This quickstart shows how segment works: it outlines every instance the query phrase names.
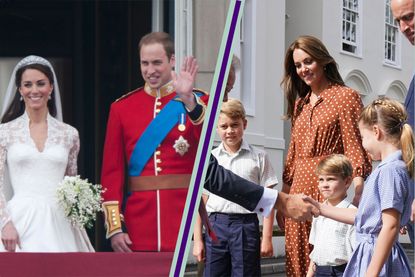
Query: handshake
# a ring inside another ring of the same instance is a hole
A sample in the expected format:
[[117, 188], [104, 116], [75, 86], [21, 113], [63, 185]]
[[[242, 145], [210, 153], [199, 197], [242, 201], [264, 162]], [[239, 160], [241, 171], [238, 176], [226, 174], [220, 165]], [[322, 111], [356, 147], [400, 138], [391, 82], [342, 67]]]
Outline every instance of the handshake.
[[304, 195], [300, 194], [296, 194], [290, 195], [283, 192], [279, 192], [277, 200], [274, 207], [278, 212], [283, 214], [285, 217], [289, 217], [295, 220], [300, 221], [311, 220], [313, 216], [320, 216], [320, 206], [318, 202], [309, 196]]
[[[299, 221], [311, 220], [313, 216], [320, 215], [319, 203], [310, 197], [305, 195], [297, 194], [289, 194], [282, 192], [277, 192], [269, 188], [264, 188], [245, 179], [244, 179], [219, 165], [215, 157], [211, 154], [204, 184], [204, 188], [211, 192], [228, 200], [238, 204], [251, 211], [258, 210], [265, 210], [269, 212], [272, 208], [276, 209], [286, 217]], [[260, 201], [264, 207], [258, 208]]]

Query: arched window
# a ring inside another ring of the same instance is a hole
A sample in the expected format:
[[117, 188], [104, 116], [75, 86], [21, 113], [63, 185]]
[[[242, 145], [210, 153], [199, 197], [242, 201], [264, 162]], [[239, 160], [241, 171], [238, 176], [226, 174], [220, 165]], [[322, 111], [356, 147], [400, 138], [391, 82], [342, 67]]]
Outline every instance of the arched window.
[[403, 82], [399, 81], [400, 80], [395, 80], [390, 84], [385, 92], [385, 96], [392, 99], [399, 101], [400, 103], [404, 103], [407, 91], [407, 89]]
[[351, 88], [356, 89], [354, 90], [358, 91], [361, 96], [363, 104], [365, 105], [369, 103], [371, 101], [370, 96], [372, 92], [372, 88], [368, 79], [364, 73], [362, 71], [358, 70], [353, 70], [347, 74], [345, 80], [346, 85]]

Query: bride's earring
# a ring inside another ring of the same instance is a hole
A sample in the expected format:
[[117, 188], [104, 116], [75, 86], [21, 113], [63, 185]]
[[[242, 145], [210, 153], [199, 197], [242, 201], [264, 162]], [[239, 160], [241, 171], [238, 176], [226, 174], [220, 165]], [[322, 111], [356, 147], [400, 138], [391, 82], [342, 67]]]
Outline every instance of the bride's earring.
[[51, 100], [51, 94], [49, 94], [48, 99], [49, 100]]
[[23, 98], [21, 94], [20, 99], [20, 101], [23, 101]]

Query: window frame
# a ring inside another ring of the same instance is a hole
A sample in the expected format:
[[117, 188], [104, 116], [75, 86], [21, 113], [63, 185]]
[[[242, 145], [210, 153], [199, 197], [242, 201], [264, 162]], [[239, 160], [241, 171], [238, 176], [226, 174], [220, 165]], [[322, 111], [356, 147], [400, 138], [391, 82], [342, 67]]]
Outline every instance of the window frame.
[[[392, 12], [390, 6], [390, 0], [385, 0], [385, 6], [384, 29], [384, 35], [383, 39], [384, 43], [383, 56], [383, 64], [389, 66], [400, 68], [401, 66], [401, 36], [400, 32], [399, 27], [396, 21], [393, 17]], [[387, 58], [388, 43], [392, 48], [394, 43], [395, 60]], [[394, 30], [394, 35], [395, 41], [390, 41], [387, 39], [388, 35], [387, 34], [390, 30]]]
[[255, 55], [256, 51], [256, 45], [257, 9], [257, 1], [253, 0], [246, 0], [242, 17], [239, 25], [237, 29], [237, 34], [239, 38], [239, 42], [234, 45], [234, 53], [240, 60], [241, 64], [240, 68], [236, 73], [236, 82], [233, 90], [231, 94], [231, 97], [239, 99], [243, 102], [246, 113], [249, 116], [255, 116], [256, 112], [255, 105], [256, 107], [256, 76], [255, 72], [256, 68], [256, 59]]
[[[343, 0], [342, 8], [342, 12], [341, 45], [341, 53], [342, 53], [358, 57], [362, 57], [362, 15], [361, 17], [362, 11], [362, 6], [360, 0]], [[348, 24], [354, 24], [355, 28], [355, 42], [343, 38], [344, 32], [344, 27], [345, 23]], [[345, 11], [355, 14], [355, 21], [348, 20], [345, 15]], [[355, 51], [349, 51], [344, 49], [345, 44], [351, 47], [355, 47]], [[353, 4], [355, 1], [357, 8], [353, 9], [349, 6]]]

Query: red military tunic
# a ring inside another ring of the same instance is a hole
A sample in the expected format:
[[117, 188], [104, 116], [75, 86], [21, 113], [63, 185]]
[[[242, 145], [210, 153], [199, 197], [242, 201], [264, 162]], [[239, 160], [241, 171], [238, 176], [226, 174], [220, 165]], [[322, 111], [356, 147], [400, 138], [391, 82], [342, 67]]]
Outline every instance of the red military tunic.
[[[170, 83], [156, 91], [146, 86], [131, 92], [112, 104], [108, 121], [104, 150], [101, 182], [106, 191], [103, 196], [105, 210], [105, 204], [109, 204], [106, 210], [106, 228], [113, 230], [107, 234], [107, 238], [121, 231], [117, 210], [121, 211], [123, 199], [126, 169], [137, 141], [145, 129], [167, 103], [176, 96]], [[174, 251], [188, 189], [184, 188], [172, 189], [155, 189], [151, 187], [138, 191], [132, 191], [125, 204], [124, 217], [127, 231], [133, 243], [130, 248], [135, 251]], [[162, 178], [174, 181], [173, 175], [191, 174], [198, 146], [198, 141], [202, 126], [201, 122], [193, 122], [185, 115], [185, 130], [180, 130], [178, 125], [174, 126], [147, 162], [140, 176], [160, 176], [155, 179]], [[177, 145], [178, 140], [189, 144], [180, 155]], [[200, 103], [207, 101], [207, 94], [196, 100]], [[115, 228], [108, 227], [114, 222]]]

